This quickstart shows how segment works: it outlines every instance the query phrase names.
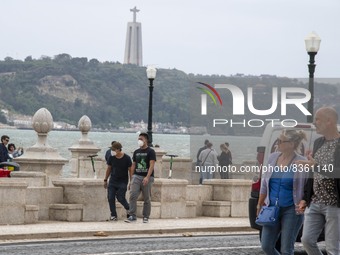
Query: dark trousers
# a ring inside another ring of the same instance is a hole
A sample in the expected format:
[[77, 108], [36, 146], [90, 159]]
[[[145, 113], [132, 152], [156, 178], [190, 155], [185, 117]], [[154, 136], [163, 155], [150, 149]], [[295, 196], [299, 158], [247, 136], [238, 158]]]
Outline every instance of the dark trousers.
[[116, 203], [116, 197], [119, 203], [120, 202], [126, 210], [129, 210], [129, 205], [126, 199], [127, 184], [126, 183], [122, 183], [110, 182], [108, 186], [108, 199], [111, 215], [117, 217], [116, 206], [115, 201]]

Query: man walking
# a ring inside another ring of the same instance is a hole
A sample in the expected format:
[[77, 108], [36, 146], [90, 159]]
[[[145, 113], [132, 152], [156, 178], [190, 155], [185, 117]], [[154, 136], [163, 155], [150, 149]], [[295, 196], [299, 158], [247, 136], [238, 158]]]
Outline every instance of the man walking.
[[[129, 179], [129, 172], [132, 164], [131, 159], [129, 156], [122, 152], [122, 145], [118, 142], [114, 142], [112, 145], [112, 149], [115, 153], [115, 156], [110, 156], [107, 162], [107, 168], [104, 180], [104, 188], [108, 190], [108, 200], [111, 214], [110, 221], [117, 221], [117, 216], [115, 200], [117, 199], [123, 206], [128, 212], [129, 208], [129, 205], [126, 199], [126, 195], [127, 187]], [[110, 176], [109, 183], [108, 185], [108, 179]], [[130, 171], [130, 177], [131, 173]]]
[[136, 214], [137, 206], [137, 199], [141, 191], [144, 199], [143, 212], [143, 223], [148, 223], [149, 218], [151, 211], [151, 187], [154, 180], [154, 167], [156, 159], [156, 155], [154, 150], [148, 146], [148, 140], [149, 138], [147, 133], [140, 133], [138, 140], [138, 144], [140, 148], [134, 151], [133, 157], [133, 161], [131, 171], [133, 174], [132, 179], [130, 183], [130, 208], [129, 212], [130, 216], [125, 222], [129, 223], [137, 220]]
[[337, 129], [338, 116], [335, 110], [330, 107], [322, 107], [316, 113], [314, 122], [317, 133], [324, 135], [314, 142], [313, 155], [308, 156], [308, 161], [301, 161], [295, 163], [305, 165], [305, 169], [309, 169], [309, 172], [313, 172], [311, 177], [307, 182], [305, 188], [305, 194], [303, 199], [300, 203], [300, 208], [308, 207], [305, 213], [305, 217], [302, 240], [304, 247], [309, 255], [323, 255], [317, 244], [317, 240], [323, 228], [325, 228], [325, 241], [327, 254], [332, 255], [340, 255], [340, 135]]

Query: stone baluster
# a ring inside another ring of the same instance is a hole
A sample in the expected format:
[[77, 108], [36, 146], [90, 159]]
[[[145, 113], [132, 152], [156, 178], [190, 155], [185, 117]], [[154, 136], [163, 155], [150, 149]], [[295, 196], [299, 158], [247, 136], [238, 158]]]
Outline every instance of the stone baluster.
[[80, 118], [78, 123], [78, 127], [81, 132], [81, 137], [78, 142], [70, 147], [69, 149], [72, 155], [70, 162], [71, 168], [71, 177], [76, 178], [92, 178], [103, 177], [105, 174], [105, 165], [102, 159], [98, 157], [93, 157], [93, 160], [95, 172], [93, 170], [92, 161], [90, 156], [98, 155], [97, 154], [101, 149], [96, 146], [93, 141], [88, 138], [88, 134], [91, 129], [92, 125], [90, 118], [85, 115]]
[[20, 164], [20, 172], [22, 173], [26, 172], [28, 179], [30, 174], [36, 175], [36, 172], [44, 173], [46, 178], [45, 181], [45, 186], [52, 186], [52, 180], [53, 180], [61, 176], [62, 171], [63, 167], [67, 162], [66, 158], [61, 157], [57, 149], [53, 148], [49, 145], [47, 141], [48, 133], [52, 130], [53, 126], [53, 119], [51, 113], [45, 108], [40, 108], [34, 115], [32, 120], [32, 124], [33, 128], [36, 132], [38, 137], [36, 144], [28, 148], [23, 155], [15, 159], [16, 162]]

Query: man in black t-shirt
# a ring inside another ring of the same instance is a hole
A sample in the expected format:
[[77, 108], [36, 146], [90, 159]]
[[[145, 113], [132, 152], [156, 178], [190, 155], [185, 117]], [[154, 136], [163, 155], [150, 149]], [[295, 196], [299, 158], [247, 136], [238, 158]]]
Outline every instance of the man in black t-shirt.
[[136, 221], [137, 198], [142, 191], [144, 200], [143, 211], [143, 223], [147, 223], [151, 212], [151, 187], [154, 180], [154, 165], [156, 160], [156, 156], [155, 152], [152, 148], [148, 147], [148, 134], [144, 133], [140, 133], [138, 140], [138, 144], [140, 148], [134, 151], [133, 157], [133, 161], [131, 171], [133, 174], [130, 184], [130, 207], [129, 211], [130, 217], [124, 221], [129, 223]]
[[[127, 187], [129, 179], [129, 173], [131, 170], [131, 163], [132, 165], [131, 159], [129, 156], [122, 152], [122, 145], [118, 142], [114, 142], [112, 145], [112, 150], [116, 153], [114, 156], [110, 156], [107, 162], [107, 168], [105, 177], [104, 182], [104, 188], [108, 190], [108, 200], [110, 208], [111, 214], [110, 221], [117, 221], [117, 215], [115, 202], [116, 198], [123, 206], [128, 212], [129, 208], [129, 205], [126, 199], [126, 195]], [[108, 179], [110, 176], [109, 183], [108, 185]]]

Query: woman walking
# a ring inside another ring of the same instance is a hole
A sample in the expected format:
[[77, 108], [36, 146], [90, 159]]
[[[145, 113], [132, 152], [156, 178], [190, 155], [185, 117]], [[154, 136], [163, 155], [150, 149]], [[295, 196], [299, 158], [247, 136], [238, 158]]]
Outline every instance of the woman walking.
[[[306, 135], [303, 131], [291, 130], [283, 130], [278, 140], [278, 151], [269, 156], [267, 169], [274, 169], [271, 171], [267, 171], [263, 173], [261, 184], [260, 195], [257, 208], [257, 215], [263, 205], [272, 206], [276, 204], [279, 206], [279, 215], [278, 222], [273, 226], [262, 226], [261, 245], [264, 252], [269, 255], [277, 255], [281, 254], [290, 255], [294, 255], [294, 244], [298, 233], [303, 221], [303, 216], [300, 212], [295, 210], [295, 206], [302, 200], [304, 185], [307, 180], [308, 173], [296, 171], [296, 166], [294, 162], [305, 158], [297, 153], [297, 150], [301, 144], [302, 140], [306, 139]], [[275, 244], [281, 234], [281, 252], [275, 249]]]

